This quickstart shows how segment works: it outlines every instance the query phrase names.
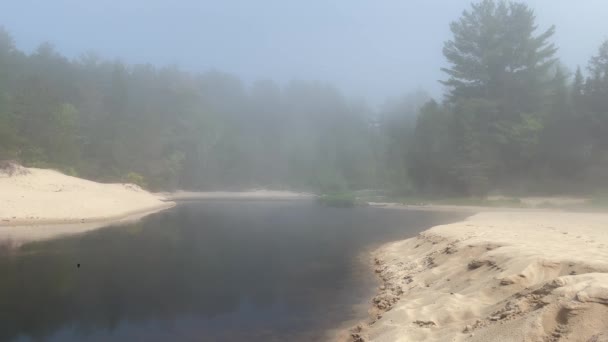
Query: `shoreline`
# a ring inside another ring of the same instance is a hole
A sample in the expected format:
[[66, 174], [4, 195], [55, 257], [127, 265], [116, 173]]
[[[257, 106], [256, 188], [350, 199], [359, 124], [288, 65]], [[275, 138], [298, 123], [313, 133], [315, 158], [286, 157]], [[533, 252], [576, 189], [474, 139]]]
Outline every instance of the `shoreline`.
[[197, 192], [179, 191], [168, 193], [151, 193], [133, 184], [106, 184], [69, 176], [54, 170], [21, 167], [15, 164], [16, 172], [11, 175], [0, 172], [0, 244], [18, 246], [28, 242], [37, 241], [86, 232], [108, 226], [134, 222], [148, 215], [172, 208], [182, 201], [217, 200], [289, 200], [312, 199], [314, 195], [286, 191], [254, 190], [235, 192]]
[[41, 241], [79, 234], [88, 232], [106, 227], [124, 225], [136, 222], [150, 215], [175, 207], [177, 203], [167, 202], [166, 205], [142, 209], [114, 216], [84, 219], [76, 220], [78, 219], [48, 221], [40, 220], [29, 222], [22, 222], [12, 225], [0, 225], [0, 245], [14, 247], [18, 247], [27, 243]]
[[169, 192], [163, 192], [159, 194], [168, 201], [185, 201], [208, 200], [306, 200], [313, 199], [315, 196], [309, 193], [287, 191], [265, 190], [226, 191], [211, 191], [205, 192], [185, 191], [179, 190], [181, 191]]
[[604, 210], [598, 209], [590, 209], [584, 208], [579, 211], [562, 208], [546, 208], [524, 207], [491, 206], [452, 205], [436, 204], [428, 204], [414, 205], [391, 202], [367, 202], [372, 207], [399, 210], [435, 211], [436, 212], [460, 212], [469, 213], [472, 215], [485, 212], [578, 212], [599, 213], [604, 212]]
[[471, 216], [461, 222], [433, 227], [413, 238], [384, 244], [370, 254], [370, 262], [380, 284], [370, 304], [369, 318], [347, 331], [351, 341], [543, 341], [604, 341], [608, 325], [601, 317], [608, 317], [608, 232], [604, 227], [608, 226], [608, 213], [576, 213], [557, 211], [522, 210], [496, 211], [487, 210]]
[[[371, 202], [370, 207], [401, 210], [450, 211], [466, 212], [473, 215], [462, 221], [433, 227], [410, 239], [388, 243], [371, 252], [374, 271], [381, 282], [375, 295], [371, 300], [370, 318], [346, 333], [352, 341], [522, 341], [597, 341], [608, 336], [598, 335], [608, 330], [608, 321], [600, 319], [608, 314], [608, 213], [588, 212], [571, 212], [559, 210], [441, 205], [407, 205]], [[148, 215], [174, 207], [177, 201], [202, 200], [302, 200], [315, 198], [311, 194], [282, 191], [260, 190], [236, 192], [179, 192], [154, 194], [131, 184], [103, 184], [65, 175], [53, 170], [23, 168], [22, 173], [14, 176], [0, 175], [0, 246], [4, 248], [18, 247], [25, 243], [87, 232], [104, 227], [134, 222]]]
[[93, 217], [85, 217], [79, 218], [75, 217], [69, 218], [51, 218], [21, 219], [17, 219], [9, 221], [0, 222], [0, 229], [5, 228], [35, 227], [44, 226], [72, 225], [85, 224], [110, 224], [119, 223], [126, 220], [131, 222], [130, 218], [135, 217], [142, 217], [168, 209], [175, 207], [177, 204], [171, 201], [164, 201], [164, 204], [138, 208], [130, 211], [122, 212], [110, 215]]
[[27, 168], [14, 164], [12, 173], [0, 172], [0, 240], [9, 245], [18, 245], [31, 241], [43, 240], [65, 235], [78, 233], [109, 225], [132, 221], [152, 213], [174, 207], [175, 203], [132, 184], [116, 183], [100, 183], [66, 175], [60, 172], [48, 169]]

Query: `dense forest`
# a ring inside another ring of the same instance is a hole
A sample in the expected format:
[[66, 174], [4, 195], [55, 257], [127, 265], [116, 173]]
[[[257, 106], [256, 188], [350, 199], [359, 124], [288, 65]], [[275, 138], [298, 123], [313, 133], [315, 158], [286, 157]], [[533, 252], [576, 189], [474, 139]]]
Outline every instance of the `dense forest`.
[[0, 29], [0, 159], [14, 159], [31, 166], [52, 167], [74, 175], [104, 181], [130, 181], [152, 189], [239, 189], [257, 187], [300, 189], [325, 192], [364, 189], [386, 189], [394, 194], [483, 195], [493, 191], [521, 193], [564, 193], [597, 191], [599, 185], [608, 184], [608, 41], [602, 43], [587, 65], [572, 71], [561, 65], [553, 38], [556, 27], [538, 30], [533, 10], [523, 3], [488, 0], [475, 4], [450, 26], [454, 38], [444, 43], [443, 53], [449, 65], [444, 70], [445, 96], [434, 100], [423, 92], [414, 92], [374, 110], [362, 100], [345, 97], [338, 89], [322, 82], [294, 81], [282, 86], [265, 79], [246, 86], [238, 77], [217, 71], [201, 73], [185, 72], [174, 66], [130, 65], [88, 54], [71, 61], [46, 42], [29, 54], [17, 49], [9, 32]]

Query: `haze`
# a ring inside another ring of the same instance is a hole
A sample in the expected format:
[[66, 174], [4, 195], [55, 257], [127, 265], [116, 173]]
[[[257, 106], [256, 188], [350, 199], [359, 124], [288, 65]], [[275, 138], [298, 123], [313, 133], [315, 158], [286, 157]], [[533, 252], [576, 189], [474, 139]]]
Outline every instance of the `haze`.
[[0, 0], [0, 187], [0, 341], [291, 341], [395, 342], [400, 341], [608, 341], [608, 1], [555, 0], [450, 0], [174, 1]]
[[[258, 79], [272, 79], [283, 84], [293, 79], [318, 80], [331, 82], [349, 95], [364, 98], [371, 104], [381, 104], [387, 97], [398, 96], [413, 89], [422, 88], [437, 96], [444, 90], [437, 81], [443, 77], [439, 68], [445, 64], [441, 51], [443, 42], [451, 38], [448, 23], [457, 19], [463, 10], [469, 7], [470, 0], [440, 1], [358, 1], [346, 0], [334, 1], [314, 0], [297, 2], [277, 0], [263, 1], [131, 0], [89, 1], [69, 0], [47, 1], [5, 1], [0, 7], [0, 22], [13, 35], [18, 48], [30, 53], [43, 41], [50, 41], [59, 52], [69, 57], [78, 57], [84, 52], [95, 51], [105, 58], [118, 58], [128, 64], [151, 63], [157, 65], [176, 64], [189, 71], [204, 71], [215, 69], [235, 74], [248, 83]], [[536, 10], [540, 29], [556, 24], [557, 30], [554, 40], [558, 47], [561, 61], [572, 71], [579, 65], [584, 66], [608, 33], [605, 16], [608, 11], [608, 3], [601, 0], [588, 0], [577, 2], [562, 0], [535, 0], [526, 2]]]

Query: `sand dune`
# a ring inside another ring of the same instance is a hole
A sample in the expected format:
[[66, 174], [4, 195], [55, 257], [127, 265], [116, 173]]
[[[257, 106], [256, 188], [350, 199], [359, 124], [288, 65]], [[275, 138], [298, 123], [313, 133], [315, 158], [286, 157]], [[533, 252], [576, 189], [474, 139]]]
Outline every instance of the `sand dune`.
[[485, 212], [473, 216], [464, 222], [435, 227], [414, 238], [385, 245], [374, 253], [376, 271], [383, 283], [377, 296], [373, 299], [374, 307], [371, 313], [371, 321], [360, 325], [353, 330], [353, 340], [362, 341], [608, 341], [608, 214], [599, 214], [552, 212]]
[[[89, 230], [97, 226], [146, 214], [173, 206], [174, 202], [168, 202], [161, 196], [150, 193], [132, 184], [104, 184], [69, 176], [53, 170], [30, 168], [21, 168], [21, 172], [10, 175], [0, 172], [0, 239], [24, 240], [33, 240], [55, 236], [59, 234]], [[40, 227], [52, 224], [62, 224], [55, 227]]]

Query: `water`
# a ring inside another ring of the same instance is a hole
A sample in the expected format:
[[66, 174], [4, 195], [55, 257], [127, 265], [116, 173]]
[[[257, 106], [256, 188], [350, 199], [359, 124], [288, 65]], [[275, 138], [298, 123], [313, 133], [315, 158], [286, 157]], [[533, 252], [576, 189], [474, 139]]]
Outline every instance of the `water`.
[[0, 257], [0, 340], [97, 341], [176, 341], [308, 341], [323, 340], [326, 331], [352, 320], [366, 317], [367, 303], [377, 284], [364, 251], [383, 242], [410, 237], [431, 226], [459, 219], [456, 214], [405, 211], [374, 208], [341, 209], [320, 207], [309, 201], [263, 202], [186, 202], [171, 210], [151, 216], [138, 223], [127, 226], [106, 228], [81, 235], [26, 245], [15, 251], [4, 251]]

